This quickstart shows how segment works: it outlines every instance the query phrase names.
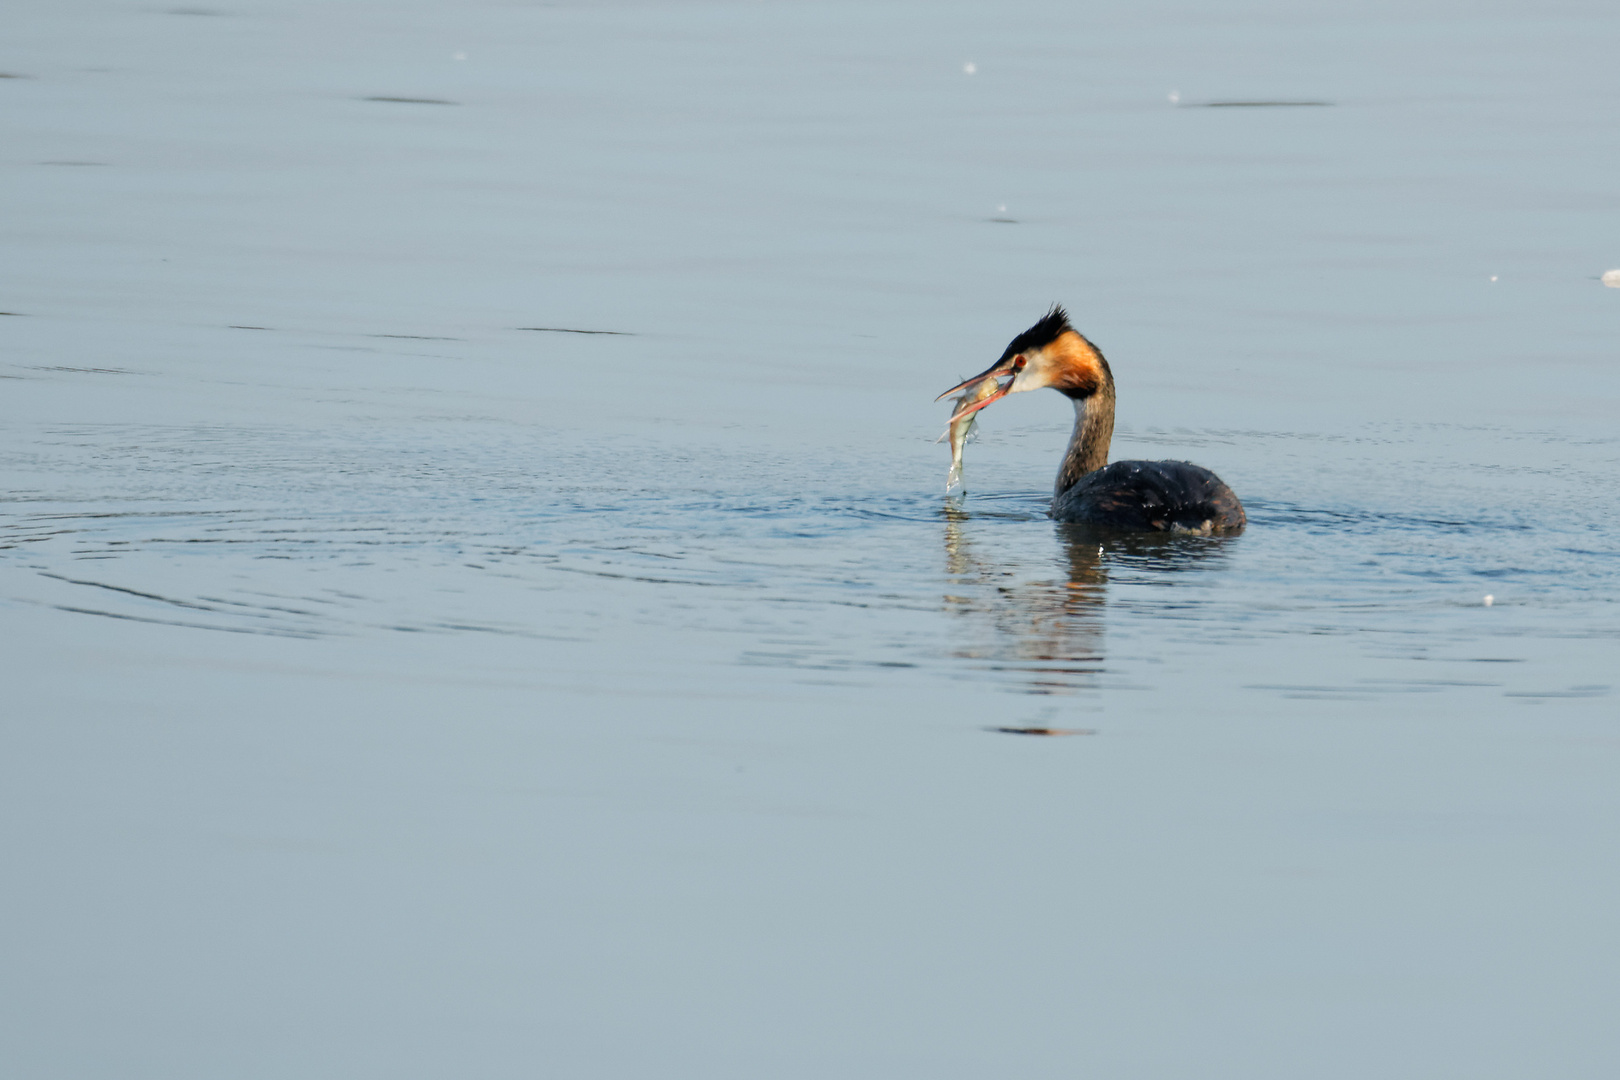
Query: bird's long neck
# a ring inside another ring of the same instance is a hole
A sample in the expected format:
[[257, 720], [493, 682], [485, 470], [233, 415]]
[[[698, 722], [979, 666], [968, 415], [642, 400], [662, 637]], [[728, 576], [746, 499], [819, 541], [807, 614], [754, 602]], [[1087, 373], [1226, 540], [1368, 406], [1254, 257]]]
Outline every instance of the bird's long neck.
[[1101, 468], [1107, 464], [1115, 417], [1115, 390], [1113, 380], [1105, 365], [1103, 382], [1095, 391], [1084, 397], [1073, 397], [1076, 414], [1075, 426], [1055, 484], [1055, 494], [1060, 495], [1087, 474]]

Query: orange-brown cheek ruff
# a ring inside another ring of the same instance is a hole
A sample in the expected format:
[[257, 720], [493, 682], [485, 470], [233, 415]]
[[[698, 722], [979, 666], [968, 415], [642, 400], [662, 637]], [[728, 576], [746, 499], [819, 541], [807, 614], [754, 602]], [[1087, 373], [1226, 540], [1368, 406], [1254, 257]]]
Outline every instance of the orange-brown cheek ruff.
[[1102, 358], [1095, 348], [1075, 331], [1068, 330], [1042, 349], [1042, 366], [1050, 373], [1048, 385], [1074, 398], [1089, 397], [1102, 388], [1107, 378]]

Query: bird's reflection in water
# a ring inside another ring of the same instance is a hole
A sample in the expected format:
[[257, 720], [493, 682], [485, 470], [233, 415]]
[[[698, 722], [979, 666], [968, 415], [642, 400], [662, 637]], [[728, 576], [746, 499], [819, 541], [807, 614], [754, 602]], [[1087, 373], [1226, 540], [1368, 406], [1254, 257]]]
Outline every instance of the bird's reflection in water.
[[990, 530], [1002, 529], [949, 502], [944, 511], [945, 568], [952, 579], [944, 598], [945, 610], [958, 618], [962, 637], [951, 653], [985, 671], [1011, 674], [1028, 694], [1067, 694], [1097, 687], [1105, 668], [1105, 618], [1111, 568], [1134, 577], [1145, 571], [1154, 576], [1186, 569], [1219, 555], [1222, 541], [1205, 538], [1116, 532], [1083, 525], [1022, 522], [1019, 527], [1039, 531], [1036, 545], [1015, 553], [992, 541]]
[[[979, 542], [972, 514], [947, 504], [944, 527], [946, 569], [952, 580], [943, 602], [947, 611], [962, 620], [966, 639], [952, 649], [953, 655], [987, 671], [1015, 673], [1028, 692], [1039, 694], [1067, 693], [1092, 685], [1103, 669], [1103, 609], [1106, 602], [1107, 568], [1094, 533], [1072, 526], [1057, 526], [1055, 558], [1034, 562], [1008, 558], [1008, 553]], [[1029, 521], [1026, 527], [1046, 533], [1051, 527]]]

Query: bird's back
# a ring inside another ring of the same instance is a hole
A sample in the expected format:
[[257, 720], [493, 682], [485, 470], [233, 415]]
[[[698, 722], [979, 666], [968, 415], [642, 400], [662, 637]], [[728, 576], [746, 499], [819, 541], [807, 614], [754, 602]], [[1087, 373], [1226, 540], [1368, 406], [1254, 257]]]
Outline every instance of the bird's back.
[[1117, 461], [1087, 474], [1053, 499], [1051, 515], [1056, 520], [1140, 531], [1182, 532], [1206, 535], [1236, 532], [1242, 529], [1247, 521], [1242, 505], [1231, 489], [1207, 468], [1179, 461]]

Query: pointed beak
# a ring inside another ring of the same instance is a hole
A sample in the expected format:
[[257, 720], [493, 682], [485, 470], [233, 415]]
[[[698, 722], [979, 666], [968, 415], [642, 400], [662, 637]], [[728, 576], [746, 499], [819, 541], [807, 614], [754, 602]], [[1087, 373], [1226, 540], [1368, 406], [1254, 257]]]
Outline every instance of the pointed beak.
[[1007, 395], [1011, 388], [1013, 381], [1009, 380], [1006, 384], [1001, 386], [993, 393], [971, 404], [966, 403], [951, 416], [948, 423], [953, 423], [962, 418], [978, 411]]
[[965, 380], [942, 393], [935, 398], [936, 402], [950, 395], [958, 393], [969, 387], [981, 382], [985, 379], [993, 376], [998, 378], [1004, 375], [1010, 375], [1016, 373], [1013, 366], [1015, 358], [1009, 358], [998, 362], [984, 372]]
[[[936, 401], [960, 392], [960, 407], [951, 417], [949, 423], [953, 423], [980, 410], [1008, 394], [1013, 386], [1013, 379], [1024, 365], [1024, 359], [1020, 354], [1000, 360], [985, 371], [944, 392]], [[998, 386], [994, 391], [972, 400], [977, 386], [980, 394], [989, 389], [987, 382], [993, 385], [1003, 376], [1009, 377], [1007, 382]]]

